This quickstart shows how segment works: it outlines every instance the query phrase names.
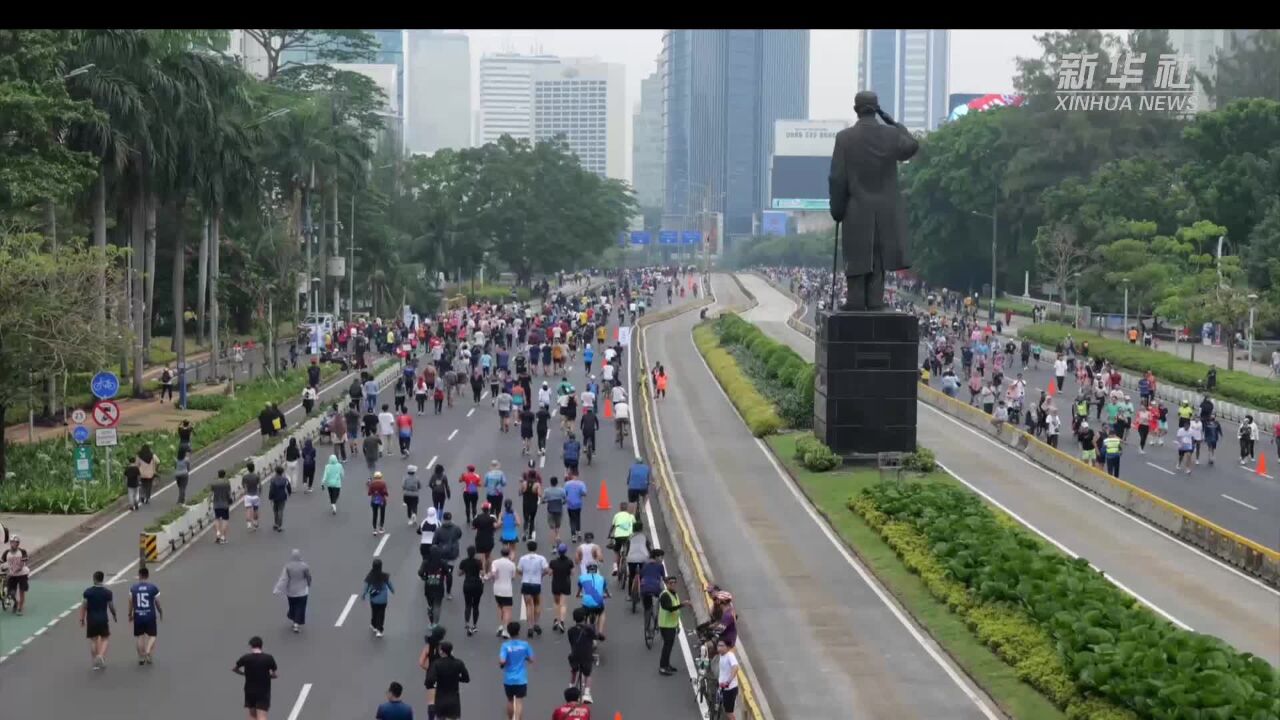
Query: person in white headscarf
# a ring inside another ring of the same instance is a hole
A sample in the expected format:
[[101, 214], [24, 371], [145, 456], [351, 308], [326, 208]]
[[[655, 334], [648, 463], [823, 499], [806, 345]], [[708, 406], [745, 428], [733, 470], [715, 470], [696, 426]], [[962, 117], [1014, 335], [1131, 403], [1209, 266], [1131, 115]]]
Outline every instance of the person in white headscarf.
[[429, 554], [434, 541], [434, 537], [439, 525], [439, 517], [435, 507], [431, 506], [426, 509], [426, 514], [418, 529], [420, 536], [420, 555], [425, 560]]
[[312, 578], [309, 566], [303, 560], [300, 550], [292, 549], [290, 559], [284, 566], [274, 588], [274, 594], [284, 594], [288, 602], [287, 616], [291, 622], [293, 632], [298, 633], [305, 622], [307, 603]]

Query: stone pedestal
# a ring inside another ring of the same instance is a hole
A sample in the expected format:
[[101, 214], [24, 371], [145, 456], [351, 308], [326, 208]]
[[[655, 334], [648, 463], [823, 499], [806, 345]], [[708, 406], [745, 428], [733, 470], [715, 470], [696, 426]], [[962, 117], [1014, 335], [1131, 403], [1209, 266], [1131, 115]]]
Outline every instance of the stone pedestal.
[[919, 327], [916, 318], [900, 312], [824, 312], [817, 315], [814, 433], [835, 452], [844, 457], [871, 456], [881, 452], [912, 452], [916, 449]]

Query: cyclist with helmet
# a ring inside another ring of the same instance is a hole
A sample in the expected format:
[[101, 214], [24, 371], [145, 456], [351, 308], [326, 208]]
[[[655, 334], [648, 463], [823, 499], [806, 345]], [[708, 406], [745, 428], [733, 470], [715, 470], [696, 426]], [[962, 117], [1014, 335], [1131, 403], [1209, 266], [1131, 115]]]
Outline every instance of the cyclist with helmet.
[[610, 596], [606, 581], [598, 572], [599, 566], [593, 562], [587, 566], [587, 571], [579, 577], [577, 597], [581, 598], [583, 603], [582, 607], [586, 611], [588, 620], [594, 625], [599, 640], [604, 641], [605, 615], [605, 601]]

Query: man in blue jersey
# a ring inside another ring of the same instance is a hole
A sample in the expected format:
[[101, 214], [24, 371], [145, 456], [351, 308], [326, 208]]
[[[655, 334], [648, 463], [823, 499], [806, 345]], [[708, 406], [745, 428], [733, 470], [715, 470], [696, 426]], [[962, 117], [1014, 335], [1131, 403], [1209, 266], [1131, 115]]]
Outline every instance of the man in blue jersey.
[[158, 600], [159, 588], [149, 581], [149, 570], [145, 566], [138, 569], [138, 581], [130, 587], [128, 617], [133, 624], [133, 632], [136, 644], [139, 665], [150, 665], [153, 661], [152, 657], [157, 637], [158, 622], [162, 617], [162, 609]]
[[526, 641], [519, 639], [520, 622], [509, 622], [506, 629], [509, 637], [500, 647], [499, 666], [503, 671], [503, 683], [507, 700], [506, 713], [508, 720], [522, 720], [523, 701], [528, 691], [528, 665], [534, 662], [534, 651]]
[[587, 566], [587, 572], [580, 576], [578, 580], [579, 589], [577, 595], [582, 598], [583, 608], [587, 611], [589, 620], [593, 622], [599, 640], [603, 641], [605, 637], [605, 602], [609, 595], [607, 583], [599, 573], [597, 564], [592, 563]]

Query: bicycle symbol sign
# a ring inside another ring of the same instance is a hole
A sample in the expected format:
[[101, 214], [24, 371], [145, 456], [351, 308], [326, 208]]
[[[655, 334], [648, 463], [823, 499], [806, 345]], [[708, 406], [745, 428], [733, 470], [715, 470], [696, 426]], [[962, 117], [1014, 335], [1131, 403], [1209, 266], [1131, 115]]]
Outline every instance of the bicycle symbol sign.
[[91, 390], [94, 396], [103, 400], [109, 399], [114, 397], [118, 394], [120, 386], [119, 378], [113, 373], [106, 371], [101, 371], [94, 375], [91, 381]]

